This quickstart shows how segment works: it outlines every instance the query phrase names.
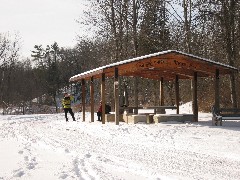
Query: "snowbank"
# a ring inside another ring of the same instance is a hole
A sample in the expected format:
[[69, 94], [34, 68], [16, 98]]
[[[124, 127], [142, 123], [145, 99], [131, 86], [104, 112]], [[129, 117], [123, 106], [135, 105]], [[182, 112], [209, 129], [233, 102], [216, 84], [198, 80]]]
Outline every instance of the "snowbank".
[[[20, 115], [16, 116], [12, 115], [0, 116], [0, 179], [21, 179], [28, 180], [49, 179], [53, 180], [62, 179], [93, 179], [116, 180], [123, 179], [130, 180], [137, 179], [135, 180], [147, 179], [151, 180], [188, 179], [226, 179], [237, 180], [240, 176], [240, 121], [224, 122], [222, 127], [218, 126], [211, 126], [211, 114], [207, 113], [199, 113], [200, 122], [196, 123], [185, 123], [171, 122], [156, 124], [131, 124], [121, 123], [118, 126], [113, 123], [107, 123], [103, 125], [99, 122], [94, 122], [90, 123], [90, 114], [87, 114], [87, 122], [81, 122], [81, 113], [76, 113], [77, 122], [70, 121], [66, 124], [63, 114], [41, 115]], [[190, 111], [187, 107], [185, 111]]]

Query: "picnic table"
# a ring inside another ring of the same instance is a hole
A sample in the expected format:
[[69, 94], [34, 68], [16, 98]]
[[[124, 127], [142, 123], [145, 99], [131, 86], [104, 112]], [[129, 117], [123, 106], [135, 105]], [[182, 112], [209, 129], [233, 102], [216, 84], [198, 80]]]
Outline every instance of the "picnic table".
[[[177, 109], [177, 107], [175, 106], [149, 106], [145, 107], [139, 106], [130, 106], [126, 107], [120, 107], [120, 110], [123, 110], [128, 113], [125, 114], [132, 113], [133, 113], [134, 108], [135, 109], [139, 110], [138, 111], [138, 113], [134, 116], [138, 115], [140, 116], [145, 115], [146, 117], [146, 123], [153, 123], [153, 116], [157, 114], [165, 114], [165, 110], [168, 109]], [[135, 114], [131, 114], [133, 115]]]
[[165, 113], [166, 108], [167, 109], [177, 109], [177, 107], [175, 106], [148, 106], [144, 108], [149, 109], [154, 109], [155, 110], [155, 114], [158, 113], [162, 113], [160, 114]]
[[120, 107], [120, 110], [126, 111], [128, 113], [133, 113], [133, 110], [136, 109], [143, 109], [143, 107], [139, 106], [128, 106], [126, 107]]

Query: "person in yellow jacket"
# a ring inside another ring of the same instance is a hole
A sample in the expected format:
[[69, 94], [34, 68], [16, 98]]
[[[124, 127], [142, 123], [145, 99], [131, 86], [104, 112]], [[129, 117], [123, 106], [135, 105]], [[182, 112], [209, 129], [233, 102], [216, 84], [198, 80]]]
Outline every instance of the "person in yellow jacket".
[[69, 95], [68, 93], [64, 93], [64, 98], [62, 100], [62, 107], [63, 105], [66, 121], [67, 122], [68, 122], [67, 113], [69, 112], [71, 115], [73, 119], [73, 121], [76, 121], [74, 115], [74, 114], [71, 107], [71, 101], [73, 100], [73, 96]]

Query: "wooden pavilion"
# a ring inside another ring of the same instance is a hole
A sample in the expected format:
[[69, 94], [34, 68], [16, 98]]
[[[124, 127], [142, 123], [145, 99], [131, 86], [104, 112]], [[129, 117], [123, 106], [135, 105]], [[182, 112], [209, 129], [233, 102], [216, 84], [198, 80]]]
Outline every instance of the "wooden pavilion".
[[[85, 121], [85, 109], [86, 91], [85, 93], [86, 80], [90, 80], [90, 91], [91, 117], [91, 121], [94, 121], [94, 86], [93, 79], [101, 79], [101, 99], [103, 104], [105, 104], [105, 81], [106, 77], [114, 77], [114, 87], [115, 109], [115, 122], [118, 126], [119, 122], [119, 76], [124, 76], [139, 77], [157, 80], [160, 80], [160, 103], [162, 106], [163, 98], [163, 80], [171, 81], [175, 81], [175, 87], [176, 97], [175, 101], [177, 108], [177, 113], [179, 113], [179, 79], [191, 79], [193, 88], [192, 92], [193, 96], [193, 111], [194, 121], [198, 121], [198, 112], [197, 89], [197, 81], [198, 77], [215, 77], [215, 107], [219, 107], [219, 79], [220, 75], [228, 75], [232, 73], [237, 73], [238, 69], [234, 67], [210, 60], [199, 57], [189, 54], [174, 50], [170, 50], [147, 55], [130, 59], [114, 63], [91, 70], [85, 72], [74, 76], [70, 78], [69, 82], [81, 82], [82, 86], [82, 105], [83, 121]], [[103, 105], [103, 114], [102, 123], [105, 124], [105, 108]]]

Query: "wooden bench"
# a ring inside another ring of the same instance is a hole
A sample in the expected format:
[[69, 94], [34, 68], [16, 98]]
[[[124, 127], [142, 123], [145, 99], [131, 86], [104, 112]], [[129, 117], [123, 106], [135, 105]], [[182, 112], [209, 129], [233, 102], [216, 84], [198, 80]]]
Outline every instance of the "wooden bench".
[[218, 126], [216, 125], [220, 124], [218, 125], [222, 126], [222, 121], [225, 120], [240, 120], [240, 109], [236, 108], [220, 108], [218, 111], [213, 105], [212, 110], [212, 116], [213, 114], [212, 121], [212, 125]]

